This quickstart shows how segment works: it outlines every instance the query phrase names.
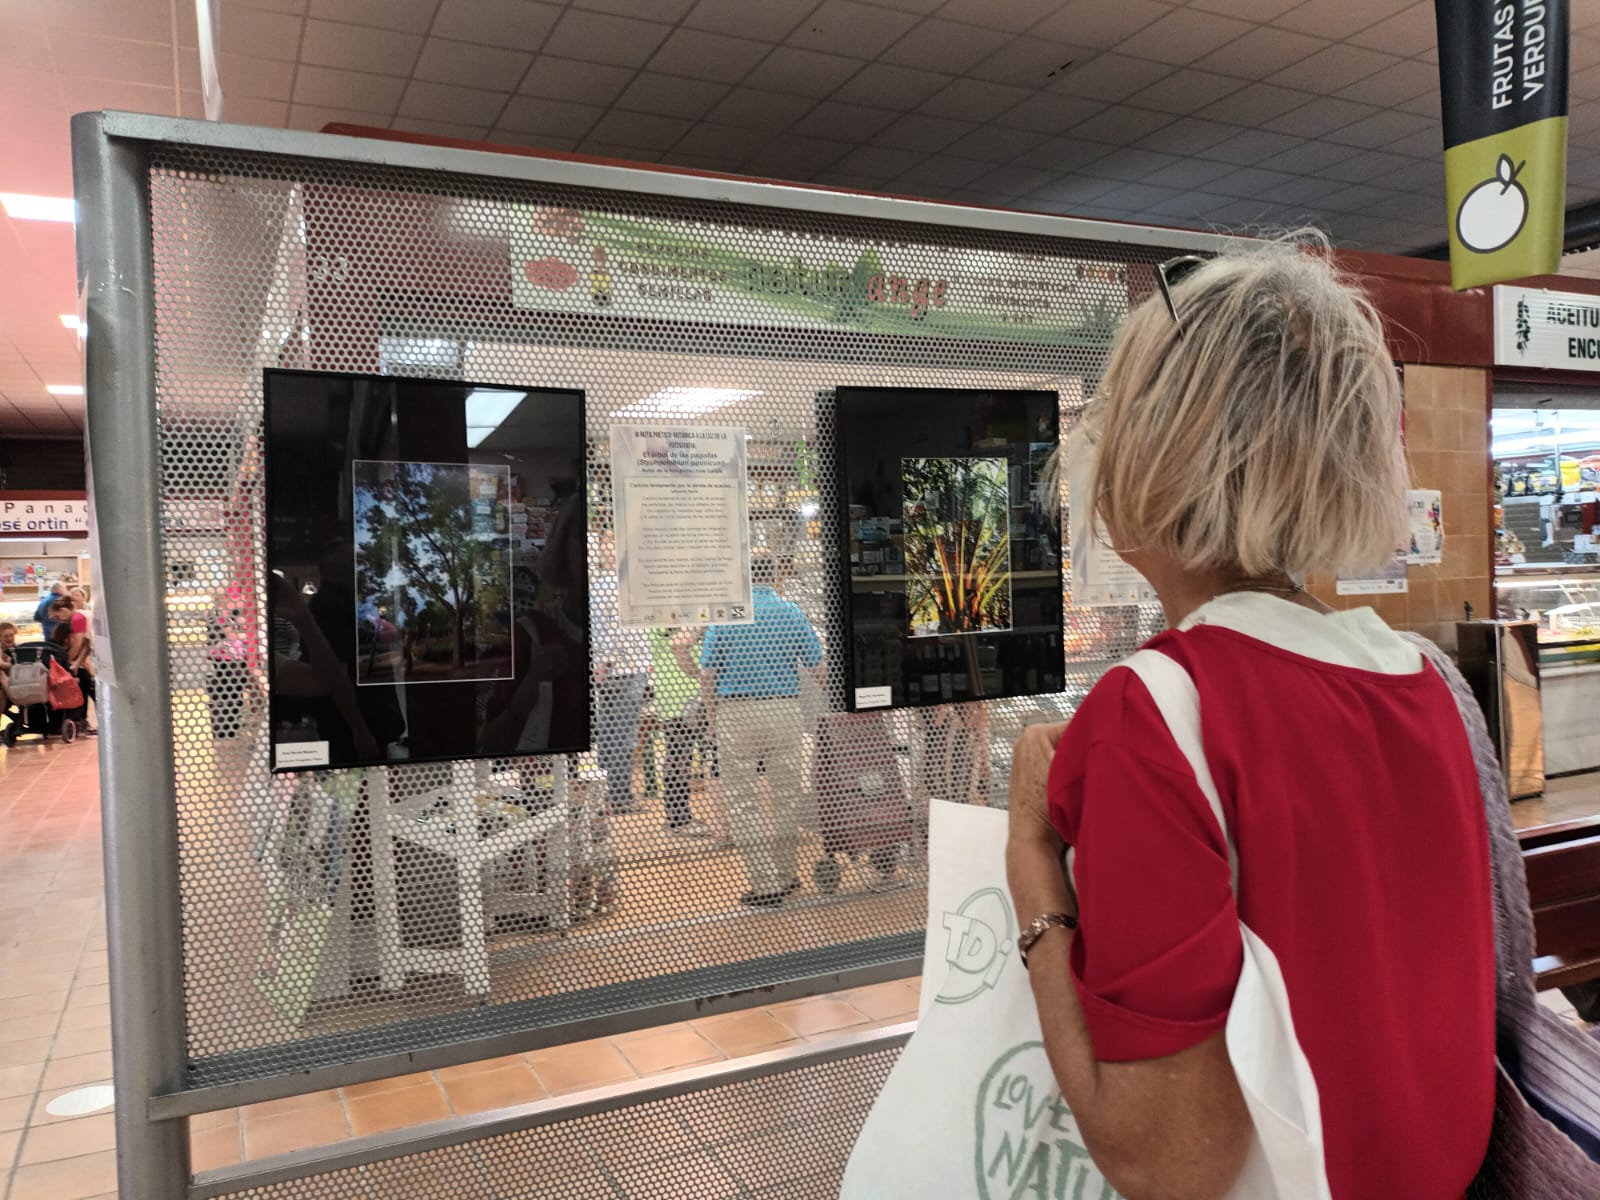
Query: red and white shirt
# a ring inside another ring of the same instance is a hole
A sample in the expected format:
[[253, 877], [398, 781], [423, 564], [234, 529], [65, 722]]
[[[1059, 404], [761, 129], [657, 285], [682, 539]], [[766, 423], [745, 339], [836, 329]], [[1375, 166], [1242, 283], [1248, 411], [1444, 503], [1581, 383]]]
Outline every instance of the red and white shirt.
[[1236, 907], [1225, 843], [1193, 774], [1140, 680], [1129, 670], [1113, 669], [1094, 688], [1064, 733], [1049, 775], [1050, 817], [1075, 854], [1073, 872], [1081, 917], [1071, 962], [1095, 1055], [1101, 1061], [1145, 1060], [1185, 1050], [1223, 1029], [1241, 967], [1240, 918], [1273, 950], [1285, 978], [1295, 1030], [1318, 1086], [1328, 1178], [1334, 1200], [1460, 1200], [1487, 1148], [1494, 1098], [1494, 952], [1487, 835], [1471, 751], [1448, 685], [1369, 608], [1323, 615], [1268, 594], [1236, 593], [1216, 599], [1149, 644], [1185, 667], [1198, 688], [1204, 750], [1234, 837], [1240, 866]]

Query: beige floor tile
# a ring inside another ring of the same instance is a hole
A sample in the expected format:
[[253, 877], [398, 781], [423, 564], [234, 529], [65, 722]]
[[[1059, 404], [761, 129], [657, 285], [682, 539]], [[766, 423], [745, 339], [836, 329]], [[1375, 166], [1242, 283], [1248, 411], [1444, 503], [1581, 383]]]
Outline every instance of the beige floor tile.
[[236, 1123], [191, 1133], [191, 1161], [193, 1170], [200, 1171], [234, 1165], [242, 1160], [242, 1131], [240, 1126]]
[[636, 1077], [634, 1069], [614, 1046], [602, 1039], [532, 1052], [526, 1058], [552, 1096], [598, 1087]]
[[67, 1002], [67, 1009], [90, 1007], [109, 1004], [109, 984], [84, 985], [78, 984], [72, 991]]
[[300, 1094], [243, 1106], [238, 1111], [241, 1119], [247, 1121], [268, 1119], [310, 1108], [318, 1108], [331, 1104], [341, 1104], [341, 1097], [336, 1089], [318, 1092]]
[[44, 1013], [60, 1013], [66, 1003], [68, 993], [62, 992], [38, 993], [0, 999], [0, 1025], [14, 1017], [33, 1015]]
[[758, 1053], [797, 1041], [795, 1033], [764, 1009], [753, 1009], [696, 1020], [693, 1024], [700, 1034], [727, 1057], [732, 1058]]
[[56, 972], [12, 971], [0, 977], [0, 1001], [13, 998], [41, 993], [57, 993], [70, 990], [74, 981], [73, 971]]
[[40, 1088], [46, 1091], [100, 1082], [110, 1082], [112, 1075], [112, 1054], [106, 1051], [53, 1059], [46, 1066]]
[[29, 1123], [30, 1113], [34, 1104], [34, 1095], [30, 1092], [27, 1094], [0, 1100], [0, 1131], [19, 1129]]
[[325, 1103], [265, 1118], [245, 1119], [242, 1123], [245, 1156], [251, 1159], [275, 1155], [302, 1148], [329, 1144], [347, 1139], [350, 1135], [343, 1104]]
[[827, 997], [814, 997], [773, 1006], [769, 1010], [773, 1016], [800, 1036], [806, 1037], [833, 1032], [868, 1023], [868, 1018], [848, 1003]]
[[0, 1131], [0, 1182], [3, 1182], [10, 1171], [23, 1135], [23, 1130], [16, 1130]]
[[111, 1051], [111, 1032], [109, 1026], [98, 1026], [93, 1028], [62, 1031], [56, 1034], [51, 1053], [52, 1058], [63, 1058]]
[[20, 1167], [14, 1173], [8, 1200], [86, 1200], [106, 1194], [114, 1194], [116, 1189], [115, 1156], [111, 1150], [74, 1158]]
[[524, 1056], [520, 1054], [511, 1055], [477, 1061], [441, 1068], [434, 1072], [440, 1082], [448, 1085], [457, 1079], [486, 1072], [499, 1070], [506, 1067], [524, 1064]]
[[432, 1072], [421, 1072], [371, 1081], [364, 1083], [352, 1085], [339, 1089], [344, 1100], [348, 1101], [422, 1085], [435, 1083]]
[[839, 993], [834, 998], [845, 1002], [873, 1021], [881, 1021], [896, 1017], [915, 1015], [918, 1005], [918, 996], [902, 981], [896, 980]]
[[352, 1133], [358, 1136], [445, 1119], [453, 1114], [440, 1086], [431, 1080], [425, 1084], [346, 1101], [346, 1108]]
[[224, 1126], [237, 1126], [240, 1121], [240, 1109], [231, 1108], [196, 1115], [190, 1118], [191, 1132], [200, 1132]]
[[443, 1083], [452, 1110], [461, 1116], [525, 1103], [546, 1097], [549, 1093], [527, 1063], [519, 1060], [515, 1064], [454, 1078]]
[[27, 1164], [76, 1157], [84, 1154], [113, 1149], [115, 1145], [114, 1117], [109, 1112], [29, 1128], [21, 1150], [20, 1163]]
[[0, 1068], [18, 1066], [30, 1063], [43, 1061], [48, 1058], [53, 1042], [53, 1037], [47, 1035], [15, 1041], [0, 1042]]
[[51, 1037], [56, 1034], [59, 1021], [59, 1014], [49, 1013], [42, 1013], [28, 1016], [17, 1016], [6, 1020], [0, 1028], [0, 1045], [17, 1041]]
[[101, 1027], [109, 1028], [111, 1023], [109, 1004], [66, 1010], [61, 1013], [60, 1027], [61, 1031]]
[[41, 1062], [13, 1067], [0, 1067], [0, 1098], [8, 1098], [25, 1094], [30, 1095], [37, 1089], [45, 1065]]
[[641, 1075], [651, 1075], [720, 1060], [724, 1054], [688, 1025], [668, 1025], [661, 1028], [626, 1034], [612, 1039], [624, 1056]]

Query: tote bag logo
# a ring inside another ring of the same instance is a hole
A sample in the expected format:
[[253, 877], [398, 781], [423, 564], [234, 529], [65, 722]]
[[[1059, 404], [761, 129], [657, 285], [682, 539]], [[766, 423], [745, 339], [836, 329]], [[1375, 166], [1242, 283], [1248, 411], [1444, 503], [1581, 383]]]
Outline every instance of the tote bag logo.
[[973, 893], [953, 912], [945, 911], [941, 924], [946, 933], [945, 960], [951, 969], [935, 1001], [944, 1004], [961, 1004], [976, 998], [993, 987], [1004, 969], [1014, 945], [1013, 928], [1009, 901], [998, 888], [988, 887]]
[[976, 1114], [976, 1180], [981, 1200], [1117, 1200], [1116, 1194], [1101, 1175], [1083, 1145], [1074, 1119], [1059, 1093], [1042, 1041], [1029, 1041], [1008, 1050], [990, 1068], [979, 1087]]

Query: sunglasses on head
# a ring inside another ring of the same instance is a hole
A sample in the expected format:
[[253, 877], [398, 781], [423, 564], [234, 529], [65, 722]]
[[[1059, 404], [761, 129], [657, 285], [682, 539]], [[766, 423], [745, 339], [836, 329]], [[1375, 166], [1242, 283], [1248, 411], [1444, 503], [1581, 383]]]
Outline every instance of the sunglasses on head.
[[1173, 299], [1171, 289], [1208, 260], [1197, 255], [1183, 255], [1158, 264], [1155, 268], [1158, 287], [1181, 341], [1184, 336], [1184, 326]]

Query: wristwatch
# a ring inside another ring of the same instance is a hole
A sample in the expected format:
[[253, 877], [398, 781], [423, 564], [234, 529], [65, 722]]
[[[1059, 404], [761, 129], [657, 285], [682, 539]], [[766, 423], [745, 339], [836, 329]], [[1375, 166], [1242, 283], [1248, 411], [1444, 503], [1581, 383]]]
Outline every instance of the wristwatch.
[[1035, 917], [1020, 933], [1016, 943], [1019, 956], [1025, 968], [1028, 964], [1028, 954], [1046, 931], [1054, 926], [1072, 931], [1078, 928], [1078, 921], [1075, 916], [1062, 912], [1048, 912]]

